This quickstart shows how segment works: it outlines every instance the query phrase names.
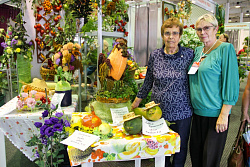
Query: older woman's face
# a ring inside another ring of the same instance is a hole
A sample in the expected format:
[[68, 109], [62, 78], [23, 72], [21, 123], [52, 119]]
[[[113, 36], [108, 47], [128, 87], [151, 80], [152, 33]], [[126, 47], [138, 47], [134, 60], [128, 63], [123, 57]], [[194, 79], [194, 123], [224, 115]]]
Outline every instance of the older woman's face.
[[205, 43], [208, 42], [214, 42], [216, 39], [217, 28], [215, 27], [210, 23], [206, 21], [202, 20], [196, 25], [196, 31], [199, 38], [201, 42]]
[[166, 47], [168, 48], [173, 47], [177, 47], [180, 40], [180, 36], [181, 37], [179, 33], [180, 33], [179, 31], [179, 27], [175, 26], [171, 27], [173, 28], [165, 28], [164, 30], [164, 34], [163, 39]]
[[219, 37], [219, 40], [222, 42], [226, 42], [226, 39], [222, 33]]

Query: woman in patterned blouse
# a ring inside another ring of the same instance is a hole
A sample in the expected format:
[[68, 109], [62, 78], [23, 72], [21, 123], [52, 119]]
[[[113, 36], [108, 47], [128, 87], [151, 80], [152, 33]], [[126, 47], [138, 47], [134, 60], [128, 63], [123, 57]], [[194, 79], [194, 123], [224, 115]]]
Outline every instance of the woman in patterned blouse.
[[183, 24], [176, 18], [171, 18], [166, 20], [161, 27], [161, 34], [164, 44], [162, 48], [154, 50], [151, 54], [148, 64], [148, 67], [144, 83], [140, 89], [132, 105], [132, 109], [138, 107], [142, 99], [146, 98], [151, 89], [152, 91], [151, 99], [156, 102], [154, 103], [159, 103], [162, 110], [164, 119], [175, 123], [170, 126], [170, 128], [179, 134], [181, 139], [181, 145], [180, 152], [175, 154], [173, 158], [172, 165], [171, 164], [169, 155], [166, 158], [166, 166], [173, 166], [184, 167], [185, 162], [187, 153], [187, 148], [189, 136], [191, 119], [192, 113], [192, 109], [190, 100], [187, 70], [189, 66], [192, 61], [194, 55], [191, 49], [180, 46], [179, 42], [183, 31]]

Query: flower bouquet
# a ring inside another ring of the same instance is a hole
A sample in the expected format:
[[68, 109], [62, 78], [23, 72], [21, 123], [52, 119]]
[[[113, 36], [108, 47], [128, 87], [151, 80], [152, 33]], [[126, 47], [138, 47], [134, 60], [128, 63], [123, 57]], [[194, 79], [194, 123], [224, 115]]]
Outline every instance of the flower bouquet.
[[55, 70], [56, 68], [55, 82], [57, 82], [55, 89], [56, 93], [65, 93], [65, 95], [62, 101], [61, 105], [62, 107], [71, 105], [72, 101], [71, 95], [72, 93], [71, 85], [66, 81], [70, 81], [72, 80], [74, 71], [79, 68], [80, 69], [80, 73], [82, 73], [83, 69], [80, 59], [81, 59], [81, 55], [80, 51], [81, 47], [80, 45], [76, 43], [74, 45], [71, 41], [61, 48], [60, 52], [56, 53], [52, 58], [54, 64]]
[[[50, 100], [48, 97], [46, 101], [46, 99], [45, 96], [40, 96], [40, 93], [42, 93], [42, 92], [38, 92], [34, 90], [31, 90], [31, 91], [27, 93], [23, 92], [18, 96], [17, 95], [18, 100], [16, 104], [16, 109], [17, 107], [18, 111], [34, 111], [39, 108], [45, 108], [46, 106], [46, 104], [50, 104]], [[43, 94], [45, 95], [45, 93]]]
[[65, 148], [64, 145], [60, 143], [63, 139], [65, 139], [68, 135], [65, 130], [66, 127], [70, 127], [70, 124], [68, 120], [64, 120], [63, 115], [65, 114], [62, 112], [56, 112], [57, 110], [57, 106], [55, 107], [52, 103], [50, 107], [42, 113], [43, 122], [35, 122], [34, 124], [38, 129], [41, 133], [37, 135], [35, 135], [28, 141], [26, 145], [31, 147], [32, 146], [37, 146], [33, 149], [34, 155], [37, 158], [35, 162], [38, 166], [43, 167], [48, 167], [57, 166], [61, 163], [64, 162], [64, 158], [63, 154], [60, 154], [62, 150], [66, 149]]

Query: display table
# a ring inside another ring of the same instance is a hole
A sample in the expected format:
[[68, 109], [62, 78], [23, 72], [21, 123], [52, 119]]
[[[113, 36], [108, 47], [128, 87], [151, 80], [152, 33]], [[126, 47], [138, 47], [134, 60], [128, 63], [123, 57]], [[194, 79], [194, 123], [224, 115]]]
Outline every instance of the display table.
[[[91, 151], [84, 152], [71, 146], [68, 146], [68, 153], [70, 160], [71, 166], [76, 166], [82, 164], [82, 167], [93, 167], [93, 162], [118, 161], [135, 160], [135, 166], [139, 167], [141, 164], [141, 159], [156, 158], [155, 162], [155, 166], [160, 167], [165, 167], [165, 156], [170, 156], [170, 155], [180, 151], [180, 136], [175, 132], [170, 130], [170, 132], [164, 135], [150, 136], [140, 134], [134, 135], [127, 135], [122, 126], [114, 126], [112, 131], [113, 137], [107, 140], [101, 140], [98, 142], [93, 144]], [[85, 113], [73, 113], [72, 118], [78, 116]]]
[[[5, 167], [6, 165], [5, 148], [4, 135], [27, 157], [32, 161], [35, 159], [32, 150], [35, 147], [30, 147], [26, 146], [26, 142], [30, 140], [34, 134], [38, 134], [40, 133], [36, 127], [34, 125], [35, 122], [42, 122], [42, 112], [45, 110], [40, 110], [32, 112], [20, 112], [15, 109], [17, 100], [19, 100], [15, 97], [3, 106], [0, 109], [0, 144], [1, 148], [0, 155], [0, 165], [1, 167]], [[62, 107], [62, 110], [64, 110], [64, 116], [71, 118], [71, 114], [76, 111], [78, 96], [76, 95], [72, 95], [72, 105], [67, 107]]]

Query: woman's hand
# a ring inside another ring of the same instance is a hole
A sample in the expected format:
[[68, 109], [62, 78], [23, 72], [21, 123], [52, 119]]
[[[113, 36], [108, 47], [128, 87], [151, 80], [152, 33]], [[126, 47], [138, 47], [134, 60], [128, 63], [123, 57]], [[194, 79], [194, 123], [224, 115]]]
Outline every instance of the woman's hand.
[[216, 123], [216, 127], [215, 128], [217, 133], [223, 132], [227, 130], [228, 128], [228, 119], [229, 113], [232, 107], [232, 105], [229, 105], [223, 104], [220, 115], [219, 116]]
[[136, 97], [131, 106], [132, 111], [134, 108], [137, 108], [142, 100], [143, 99], [139, 98]]
[[218, 118], [216, 124], [216, 131], [217, 133], [226, 131], [228, 127], [228, 114], [223, 114], [221, 113]]

